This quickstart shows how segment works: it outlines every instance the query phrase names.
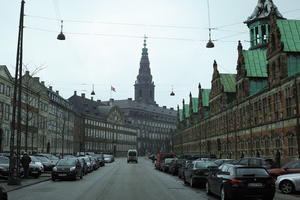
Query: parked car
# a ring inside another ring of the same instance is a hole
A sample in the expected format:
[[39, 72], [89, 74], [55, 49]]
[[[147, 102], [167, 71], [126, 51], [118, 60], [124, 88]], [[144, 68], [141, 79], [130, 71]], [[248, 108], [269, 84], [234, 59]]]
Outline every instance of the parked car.
[[246, 158], [241, 158], [240, 160], [235, 163], [235, 164], [240, 165], [250, 166], [255, 167], [263, 167], [267, 169], [270, 169], [274, 167], [274, 162], [272, 158], [268, 158], [252, 157], [244, 157]]
[[173, 153], [161, 153], [161, 152], [157, 154], [155, 164], [155, 169], [162, 170], [161, 168], [161, 164], [163, 163], [166, 158], [174, 158], [177, 156]]
[[9, 173], [9, 158], [5, 156], [0, 156], [0, 176], [3, 177], [8, 177]]
[[115, 160], [114, 159], [113, 155], [105, 154], [104, 155], [104, 159], [105, 163], [111, 163]]
[[100, 166], [100, 165], [95, 157], [91, 156], [88, 156], [91, 162], [91, 164], [93, 168], [93, 170], [97, 170]]
[[56, 165], [57, 161], [58, 163], [59, 158], [51, 154], [45, 153], [40, 153], [35, 155], [36, 156], [43, 156], [47, 158], [51, 161], [52, 164]]
[[295, 160], [297, 161], [292, 161], [288, 163], [281, 168], [276, 168], [268, 170], [268, 171], [272, 176], [276, 178], [277, 177], [281, 175], [295, 173], [300, 173], [300, 160]]
[[161, 165], [161, 170], [164, 172], [169, 172], [169, 168], [172, 162], [173, 161], [177, 159], [178, 158], [166, 158], [162, 164]]
[[178, 177], [182, 179], [183, 179], [184, 175], [184, 170], [187, 168], [188, 164], [192, 163], [194, 161], [192, 160], [186, 160], [184, 158], [182, 162], [184, 163], [181, 165], [182, 166], [178, 168]]
[[217, 168], [217, 165], [212, 161], [193, 161], [192, 163], [188, 164], [187, 168], [184, 171], [184, 175], [183, 180], [185, 184], [189, 183], [191, 187], [192, 187], [196, 186], [196, 184], [204, 185], [206, 184], [207, 178], [209, 171], [209, 167], [213, 167]]
[[30, 156], [31, 160], [30, 164], [29, 165], [29, 176], [31, 176], [35, 178], [37, 178], [44, 172], [44, 168], [42, 163], [35, 157], [34, 156]]
[[46, 157], [42, 156], [33, 156], [40, 161], [43, 165], [44, 169], [44, 171], [52, 171], [52, 169], [55, 165]]
[[87, 171], [88, 173], [92, 171], [93, 171], [92, 163], [91, 162], [89, 158], [90, 157], [84, 156], [82, 157], [77, 157], [80, 158], [84, 159], [87, 167]]
[[173, 175], [178, 175], [179, 168], [181, 168], [185, 163], [185, 159], [176, 159], [172, 161], [169, 167], [169, 173], [171, 173]]
[[89, 172], [87, 164], [84, 158], [82, 157], [78, 157], [78, 159], [80, 162], [82, 167], [83, 173], [83, 175], [85, 175]]
[[206, 189], [208, 195], [212, 193], [221, 197], [221, 199], [236, 199], [255, 198], [259, 198], [265, 200], [273, 200], [275, 193], [275, 181], [270, 175], [264, 167], [254, 167], [239, 165], [227, 164], [223, 164], [217, 169], [211, 169], [208, 176], [207, 180]]
[[233, 164], [237, 162], [236, 160], [232, 159], [218, 159], [214, 161], [218, 166], [219, 166], [225, 163]]
[[68, 159], [60, 159], [55, 166], [52, 171], [52, 181], [54, 181], [57, 179], [71, 178], [75, 180], [79, 177], [82, 179], [83, 173], [83, 169], [81, 166], [80, 161], [76, 158], [72, 158]]
[[281, 192], [285, 194], [289, 194], [298, 191], [299, 193], [300, 189], [300, 173], [295, 173], [297, 174], [289, 174], [278, 176], [276, 183], [276, 188], [278, 188]]
[[7, 195], [7, 191], [3, 188], [5, 187], [0, 186], [0, 199], [3, 200], [7, 200], [8, 199]]

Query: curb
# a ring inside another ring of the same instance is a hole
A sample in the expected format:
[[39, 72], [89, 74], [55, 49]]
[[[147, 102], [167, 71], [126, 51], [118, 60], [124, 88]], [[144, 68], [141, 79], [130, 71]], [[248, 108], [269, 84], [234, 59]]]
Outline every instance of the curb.
[[7, 190], [5, 191], [7, 192], [11, 192], [25, 187], [33, 185], [44, 182], [51, 180], [51, 177], [49, 178], [35, 182], [29, 184], [18, 186], [14, 188]]

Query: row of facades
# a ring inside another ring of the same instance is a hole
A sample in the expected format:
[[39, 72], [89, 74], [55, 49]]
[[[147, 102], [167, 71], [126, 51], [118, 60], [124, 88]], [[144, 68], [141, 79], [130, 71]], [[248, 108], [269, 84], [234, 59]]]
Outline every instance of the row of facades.
[[267, 10], [256, 8], [251, 17], [245, 22], [248, 26], [250, 31], [251, 46], [249, 50], [243, 50], [242, 45], [239, 41], [238, 48], [237, 74], [225, 74], [219, 72], [217, 62], [213, 64], [214, 70], [211, 83], [211, 89], [202, 89], [199, 83], [199, 96], [194, 99], [190, 93], [190, 100], [188, 105], [183, 100], [183, 107], [178, 112], [178, 133], [173, 137], [174, 151], [178, 154], [190, 153], [205, 154], [213, 154], [220, 158], [261, 157], [270, 157], [280, 164], [300, 157], [299, 103], [300, 99], [300, 20], [288, 20], [282, 17], [276, 6], [272, 2], [272, 10]]

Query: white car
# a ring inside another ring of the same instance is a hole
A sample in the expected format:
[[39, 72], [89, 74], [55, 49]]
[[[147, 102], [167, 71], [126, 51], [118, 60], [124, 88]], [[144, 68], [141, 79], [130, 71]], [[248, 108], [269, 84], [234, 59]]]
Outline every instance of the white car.
[[285, 194], [289, 194], [296, 191], [300, 191], [300, 173], [296, 173], [294, 174], [290, 174], [282, 175], [277, 177], [276, 186], [276, 188], [280, 190], [281, 192]]

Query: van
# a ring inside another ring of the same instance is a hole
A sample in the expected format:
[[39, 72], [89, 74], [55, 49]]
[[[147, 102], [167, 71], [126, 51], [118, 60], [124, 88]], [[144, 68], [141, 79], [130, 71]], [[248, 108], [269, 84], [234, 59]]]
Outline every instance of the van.
[[131, 162], [135, 162], [138, 163], [138, 157], [137, 150], [133, 149], [129, 149], [131, 150], [128, 150], [127, 157], [127, 163]]

